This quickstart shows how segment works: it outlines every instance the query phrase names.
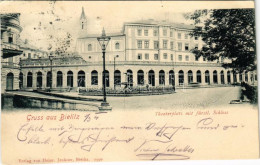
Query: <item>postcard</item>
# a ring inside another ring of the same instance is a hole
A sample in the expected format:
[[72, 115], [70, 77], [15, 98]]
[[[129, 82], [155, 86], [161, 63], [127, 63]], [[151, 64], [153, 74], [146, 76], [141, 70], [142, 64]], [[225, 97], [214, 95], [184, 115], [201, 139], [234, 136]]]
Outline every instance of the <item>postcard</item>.
[[259, 157], [258, 78], [257, 74], [255, 8], [254, 1], [54, 1], [2, 1], [0, 5], [1, 19], [1, 148], [3, 164], [38, 164], [61, 163], [102, 162], [201, 160], [259, 159]]

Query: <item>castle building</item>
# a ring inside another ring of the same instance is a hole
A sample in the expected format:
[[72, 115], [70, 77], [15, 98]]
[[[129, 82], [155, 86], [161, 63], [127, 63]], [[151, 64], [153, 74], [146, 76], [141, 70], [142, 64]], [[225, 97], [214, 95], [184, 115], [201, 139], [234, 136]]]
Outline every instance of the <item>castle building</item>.
[[[191, 53], [190, 49], [200, 49], [204, 44], [199, 36], [190, 37], [189, 33], [195, 28], [193, 25], [188, 25], [180, 23], [173, 23], [166, 21], [157, 21], [149, 19], [140, 21], [124, 23], [123, 27], [121, 32], [106, 35], [111, 37], [106, 50], [106, 66], [105, 77], [106, 87], [111, 88], [118, 88], [125, 84], [134, 88], [148, 85], [152, 87], [190, 86], [196, 84], [203, 86], [212, 85], [223, 85], [241, 82], [256, 83], [257, 77], [255, 72], [245, 72], [241, 74], [234, 73], [229, 69], [222, 68], [222, 58], [216, 61], [210, 62], [203, 58], [197, 58]], [[88, 88], [102, 88], [102, 78], [103, 66], [102, 51], [97, 39], [102, 34], [88, 34], [87, 21], [84, 9], [82, 9], [82, 13], [80, 17], [81, 34], [78, 38], [76, 46], [76, 55], [56, 56], [53, 60], [51, 67], [49, 58], [42, 59], [24, 60], [21, 61], [22, 74], [27, 75], [24, 79], [23, 88], [46, 88], [50, 87], [49, 81], [51, 78], [53, 88], [83, 87]], [[52, 67], [52, 74], [50, 72]]]

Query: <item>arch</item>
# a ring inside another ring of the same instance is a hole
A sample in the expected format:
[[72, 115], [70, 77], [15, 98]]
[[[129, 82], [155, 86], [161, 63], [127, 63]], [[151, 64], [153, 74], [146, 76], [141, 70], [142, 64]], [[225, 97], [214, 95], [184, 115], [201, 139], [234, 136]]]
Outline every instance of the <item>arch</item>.
[[213, 83], [216, 84], [218, 83], [217, 71], [215, 69], [213, 72]]
[[63, 85], [63, 75], [61, 71], [58, 71], [57, 74], [57, 87], [62, 87]]
[[190, 69], [188, 72], [188, 82], [189, 84], [193, 82], [193, 73]]
[[144, 71], [142, 70], [138, 70], [137, 75], [137, 84], [140, 85], [144, 85]]
[[121, 72], [119, 70], [115, 70], [114, 73], [114, 86], [119, 85], [121, 85]]
[[95, 70], [94, 69], [91, 73], [91, 85], [98, 85], [98, 72]]
[[169, 73], [169, 85], [175, 86], [175, 75], [173, 70], [170, 70]]
[[92, 51], [92, 45], [90, 44], [88, 44], [88, 51]]
[[40, 72], [37, 72], [37, 85], [36, 83], [37, 88], [41, 88], [42, 86], [42, 72], [38, 71]]
[[201, 79], [201, 71], [199, 69], [196, 73], [197, 79], [197, 83], [201, 83], [202, 82]]
[[51, 71], [48, 71], [47, 74], [47, 80], [46, 78], [47, 82], [46, 85], [47, 83], [47, 87], [51, 87], [52, 85], [52, 75]]
[[164, 70], [160, 70], [159, 73], [159, 85], [165, 85], [165, 74]]
[[179, 85], [185, 84], [184, 83], [184, 74], [183, 70], [181, 70], [178, 72], [179, 78]]
[[67, 74], [67, 86], [69, 87], [73, 87], [73, 72], [72, 71], [68, 71]]
[[32, 87], [33, 82], [32, 79], [33, 81], [33, 76], [32, 72], [28, 72], [27, 77], [27, 87]]
[[220, 73], [221, 80], [221, 84], [225, 84], [224, 76], [224, 72], [223, 69]]
[[227, 73], [227, 83], [230, 84], [231, 84], [231, 75], [229, 70]]
[[148, 73], [148, 78], [149, 82], [148, 82], [151, 86], [155, 86], [155, 74], [153, 70], [150, 70]]
[[120, 49], [120, 45], [117, 41], [117, 43], [115, 43], [115, 49], [118, 49], [116, 50]]
[[14, 74], [11, 72], [10, 71], [7, 75], [6, 80], [6, 90], [13, 90], [14, 80]]
[[22, 89], [23, 87], [23, 73], [21, 71], [19, 74], [19, 89]]
[[210, 74], [208, 70], [206, 70], [205, 73], [205, 83], [211, 84], [210, 83]]
[[133, 74], [132, 70], [128, 69], [127, 72], [127, 83], [131, 88], [133, 85]]
[[78, 87], [85, 87], [85, 72], [81, 70], [78, 72], [78, 77], [77, 81]]

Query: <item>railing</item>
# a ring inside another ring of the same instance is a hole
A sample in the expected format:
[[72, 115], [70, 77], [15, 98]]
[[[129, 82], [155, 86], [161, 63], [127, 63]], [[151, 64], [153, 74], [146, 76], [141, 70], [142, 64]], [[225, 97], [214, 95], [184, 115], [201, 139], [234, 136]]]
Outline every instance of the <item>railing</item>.
[[1, 45], [2, 48], [16, 50], [20, 50], [20, 49], [19, 45], [12, 43], [2, 42]]
[[4, 68], [19, 68], [19, 64], [11, 62], [1, 62], [1, 66]]

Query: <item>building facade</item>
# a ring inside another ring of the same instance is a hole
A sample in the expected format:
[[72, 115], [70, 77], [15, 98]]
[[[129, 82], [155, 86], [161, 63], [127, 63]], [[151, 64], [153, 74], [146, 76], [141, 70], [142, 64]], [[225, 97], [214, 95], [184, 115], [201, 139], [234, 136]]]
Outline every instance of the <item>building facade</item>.
[[[155, 21], [151, 20], [143, 20], [139, 22], [129, 22], [124, 24], [121, 32], [106, 35], [111, 37], [106, 50], [106, 69], [105, 78], [106, 86], [111, 89], [121, 87], [123, 83], [133, 88], [145, 86], [148, 84], [151, 87], [189, 86], [194, 84], [207, 85], [223, 85], [237, 83], [241, 82], [256, 83], [257, 79], [256, 73], [252, 72], [246, 72], [239, 74], [233, 73], [232, 70], [222, 68], [222, 58], [216, 61], [210, 62], [203, 58], [197, 58], [191, 53], [190, 49], [200, 49], [204, 44], [199, 36], [192, 37], [189, 35], [195, 26], [182, 24], [172, 23], [165, 21]], [[87, 22], [84, 10], [80, 18], [81, 34], [78, 38], [76, 46], [77, 55], [58, 56], [54, 58], [52, 67], [49, 59], [22, 60], [22, 69], [23, 79], [28, 81], [23, 83], [23, 88], [48, 88], [50, 85], [48, 80], [52, 79], [52, 88], [82, 87], [89, 88], [102, 88], [102, 77], [103, 67], [102, 50], [96, 38], [102, 35], [89, 34], [86, 26]]]

